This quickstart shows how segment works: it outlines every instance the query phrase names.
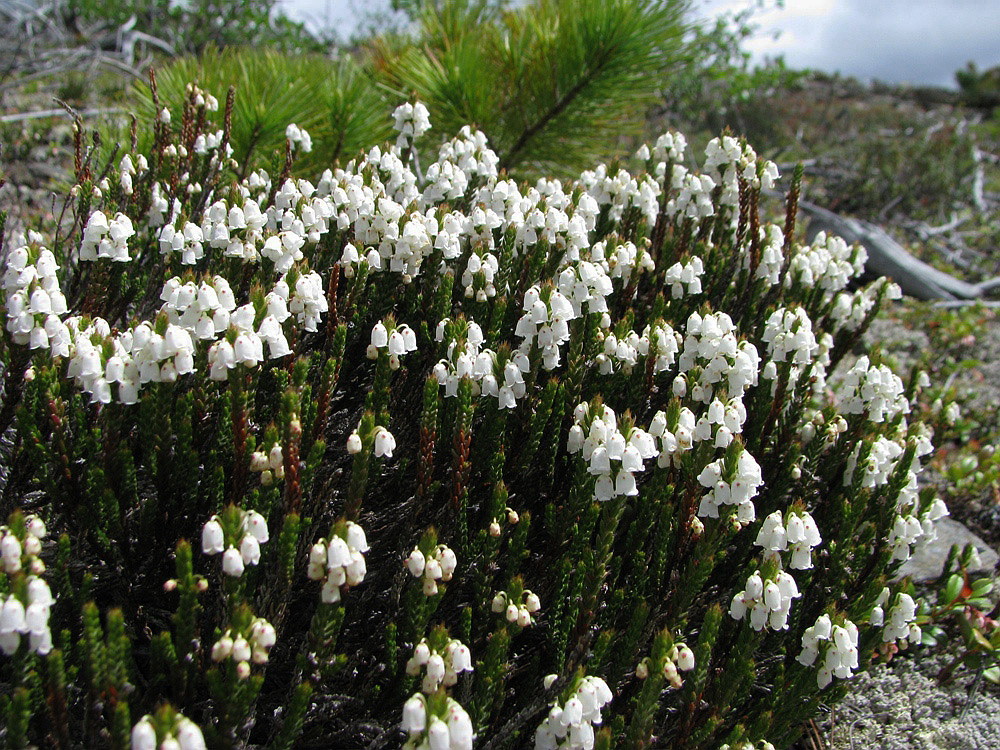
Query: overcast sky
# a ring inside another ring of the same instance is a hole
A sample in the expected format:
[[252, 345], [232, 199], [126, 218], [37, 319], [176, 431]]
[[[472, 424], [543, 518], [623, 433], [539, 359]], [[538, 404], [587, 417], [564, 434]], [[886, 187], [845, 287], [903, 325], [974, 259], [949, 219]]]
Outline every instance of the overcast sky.
[[[954, 86], [954, 72], [972, 60], [982, 69], [1000, 65], [1000, 0], [785, 0], [785, 8], [769, 8], [756, 14], [761, 33], [747, 45], [758, 58], [783, 54], [788, 65], [794, 68], [810, 67], [830, 72], [837, 71], [864, 79], [877, 79], [889, 82]], [[333, 24], [345, 38], [354, 30], [362, 9], [387, 9], [389, 0], [281, 0], [284, 11], [293, 17], [324, 25]], [[753, 0], [695, 0], [699, 14], [708, 16], [721, 11], [745, 8]], [[777, 5], [773, 0], [766, 0], [769, 6]]]

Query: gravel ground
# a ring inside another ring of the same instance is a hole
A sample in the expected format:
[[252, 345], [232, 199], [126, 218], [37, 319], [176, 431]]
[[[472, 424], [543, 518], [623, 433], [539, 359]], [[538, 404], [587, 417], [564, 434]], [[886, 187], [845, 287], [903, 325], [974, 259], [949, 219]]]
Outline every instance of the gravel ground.
[[983, 750], [1000, 748], [1000, 690], [982, 680], [970, 700], [975, 675], [969, 670], [961, 670], [948, 685], [940, 685], [935, 674], [950, 661], [947, 656], [922, 654], [915, 659], [898, 658], [889, 664], [876, 666], [870, 672], [853, 677], [853, 690], [836, 709], [827, 725], [827, 740], [832, 750], [858, 750], [862, 748], [881, 748], [885, 750]]

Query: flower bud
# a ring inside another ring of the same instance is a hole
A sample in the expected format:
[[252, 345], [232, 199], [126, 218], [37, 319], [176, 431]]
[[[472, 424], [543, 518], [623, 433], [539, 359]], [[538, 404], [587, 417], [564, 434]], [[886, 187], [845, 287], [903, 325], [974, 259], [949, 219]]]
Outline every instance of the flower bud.
[[413, 577], [418, 577], [423, 574], [425, 565], [425, 559], [423, 553], [416, 547], [404, 561], [404, 565]]
[[211, 652], [211, 657], [213, 661], [217, 663], [229, 657], [233, 650], [233, 640], [227, 635], [219, 639], [213, 646]]
[[688, 671], [694, 668], [695, 664], [694, 654], [690, 648], [685, 645], [681, 645], [679, 648], [676, 662], [679, 669], [683, 671]]
[[528, 627], [532, 622], [531, 614], [529, 612], [525, 607], [520, 607], [517, 612], [517, 624], [521, 627]]
[[362, 450], [362, 442], [358, 434], [355, 430], [349, 437], [346, 445], [347, 451], [350, 455], [354, 455], [358, 453]]
[[147, 717], [142, 718], [131, 731], [131, 745], [134, 750], [156, 750], [156, 735], [155, 730]]
[[224, 536], [222, 526], [214, 515], [204, 526], [202, 532], [202, 549], [204, 554], [213, 555], [223, 551], [224, 543]]
[[229, 546], [223, 556], [223, 570], [225, 574], [234, 577], [240, 577], [244, 570], [244, 561], [239, 551], [233, 546]]

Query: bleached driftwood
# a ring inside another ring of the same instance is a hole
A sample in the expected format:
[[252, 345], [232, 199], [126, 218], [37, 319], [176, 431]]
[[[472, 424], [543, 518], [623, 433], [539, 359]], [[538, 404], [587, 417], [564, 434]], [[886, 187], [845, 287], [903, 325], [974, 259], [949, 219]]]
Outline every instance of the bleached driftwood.
[[1000, 278], [972, 284], [945, 273], [914, 257], [880, 227], [868, 221], [840, 216], [824, 208], [806, 201], [799, 201], [799, 210], [810, 217], [806, 238], [810, 241], [821, 231], [840, 236], [850, 244], [859, 243], [864, 246], [868, 254], [866, 270], [873, 275], [889, 277], [899, 284], [904, 294], [923, 300], [973, 300], [981, 298], [1000, 287]]

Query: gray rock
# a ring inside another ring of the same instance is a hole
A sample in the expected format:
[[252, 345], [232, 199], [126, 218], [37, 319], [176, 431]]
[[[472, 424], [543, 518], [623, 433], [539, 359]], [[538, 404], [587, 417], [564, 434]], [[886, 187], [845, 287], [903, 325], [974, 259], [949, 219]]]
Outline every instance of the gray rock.
[[956, 544], [961, 548], [970, 543], [974, 545], [979, 555], [981, 566], [969, 573], [992, 573], [998, 563], [998, 554], [984, 541], [959, 522], [949, 518], [942, 518], [936, 523], [937, 539], [922, 545], [918, 544], [915, 552], [901, 567], [898, 577], [909, 576], [916, 582], [932, 581], [940, 576], [951, 546]]

